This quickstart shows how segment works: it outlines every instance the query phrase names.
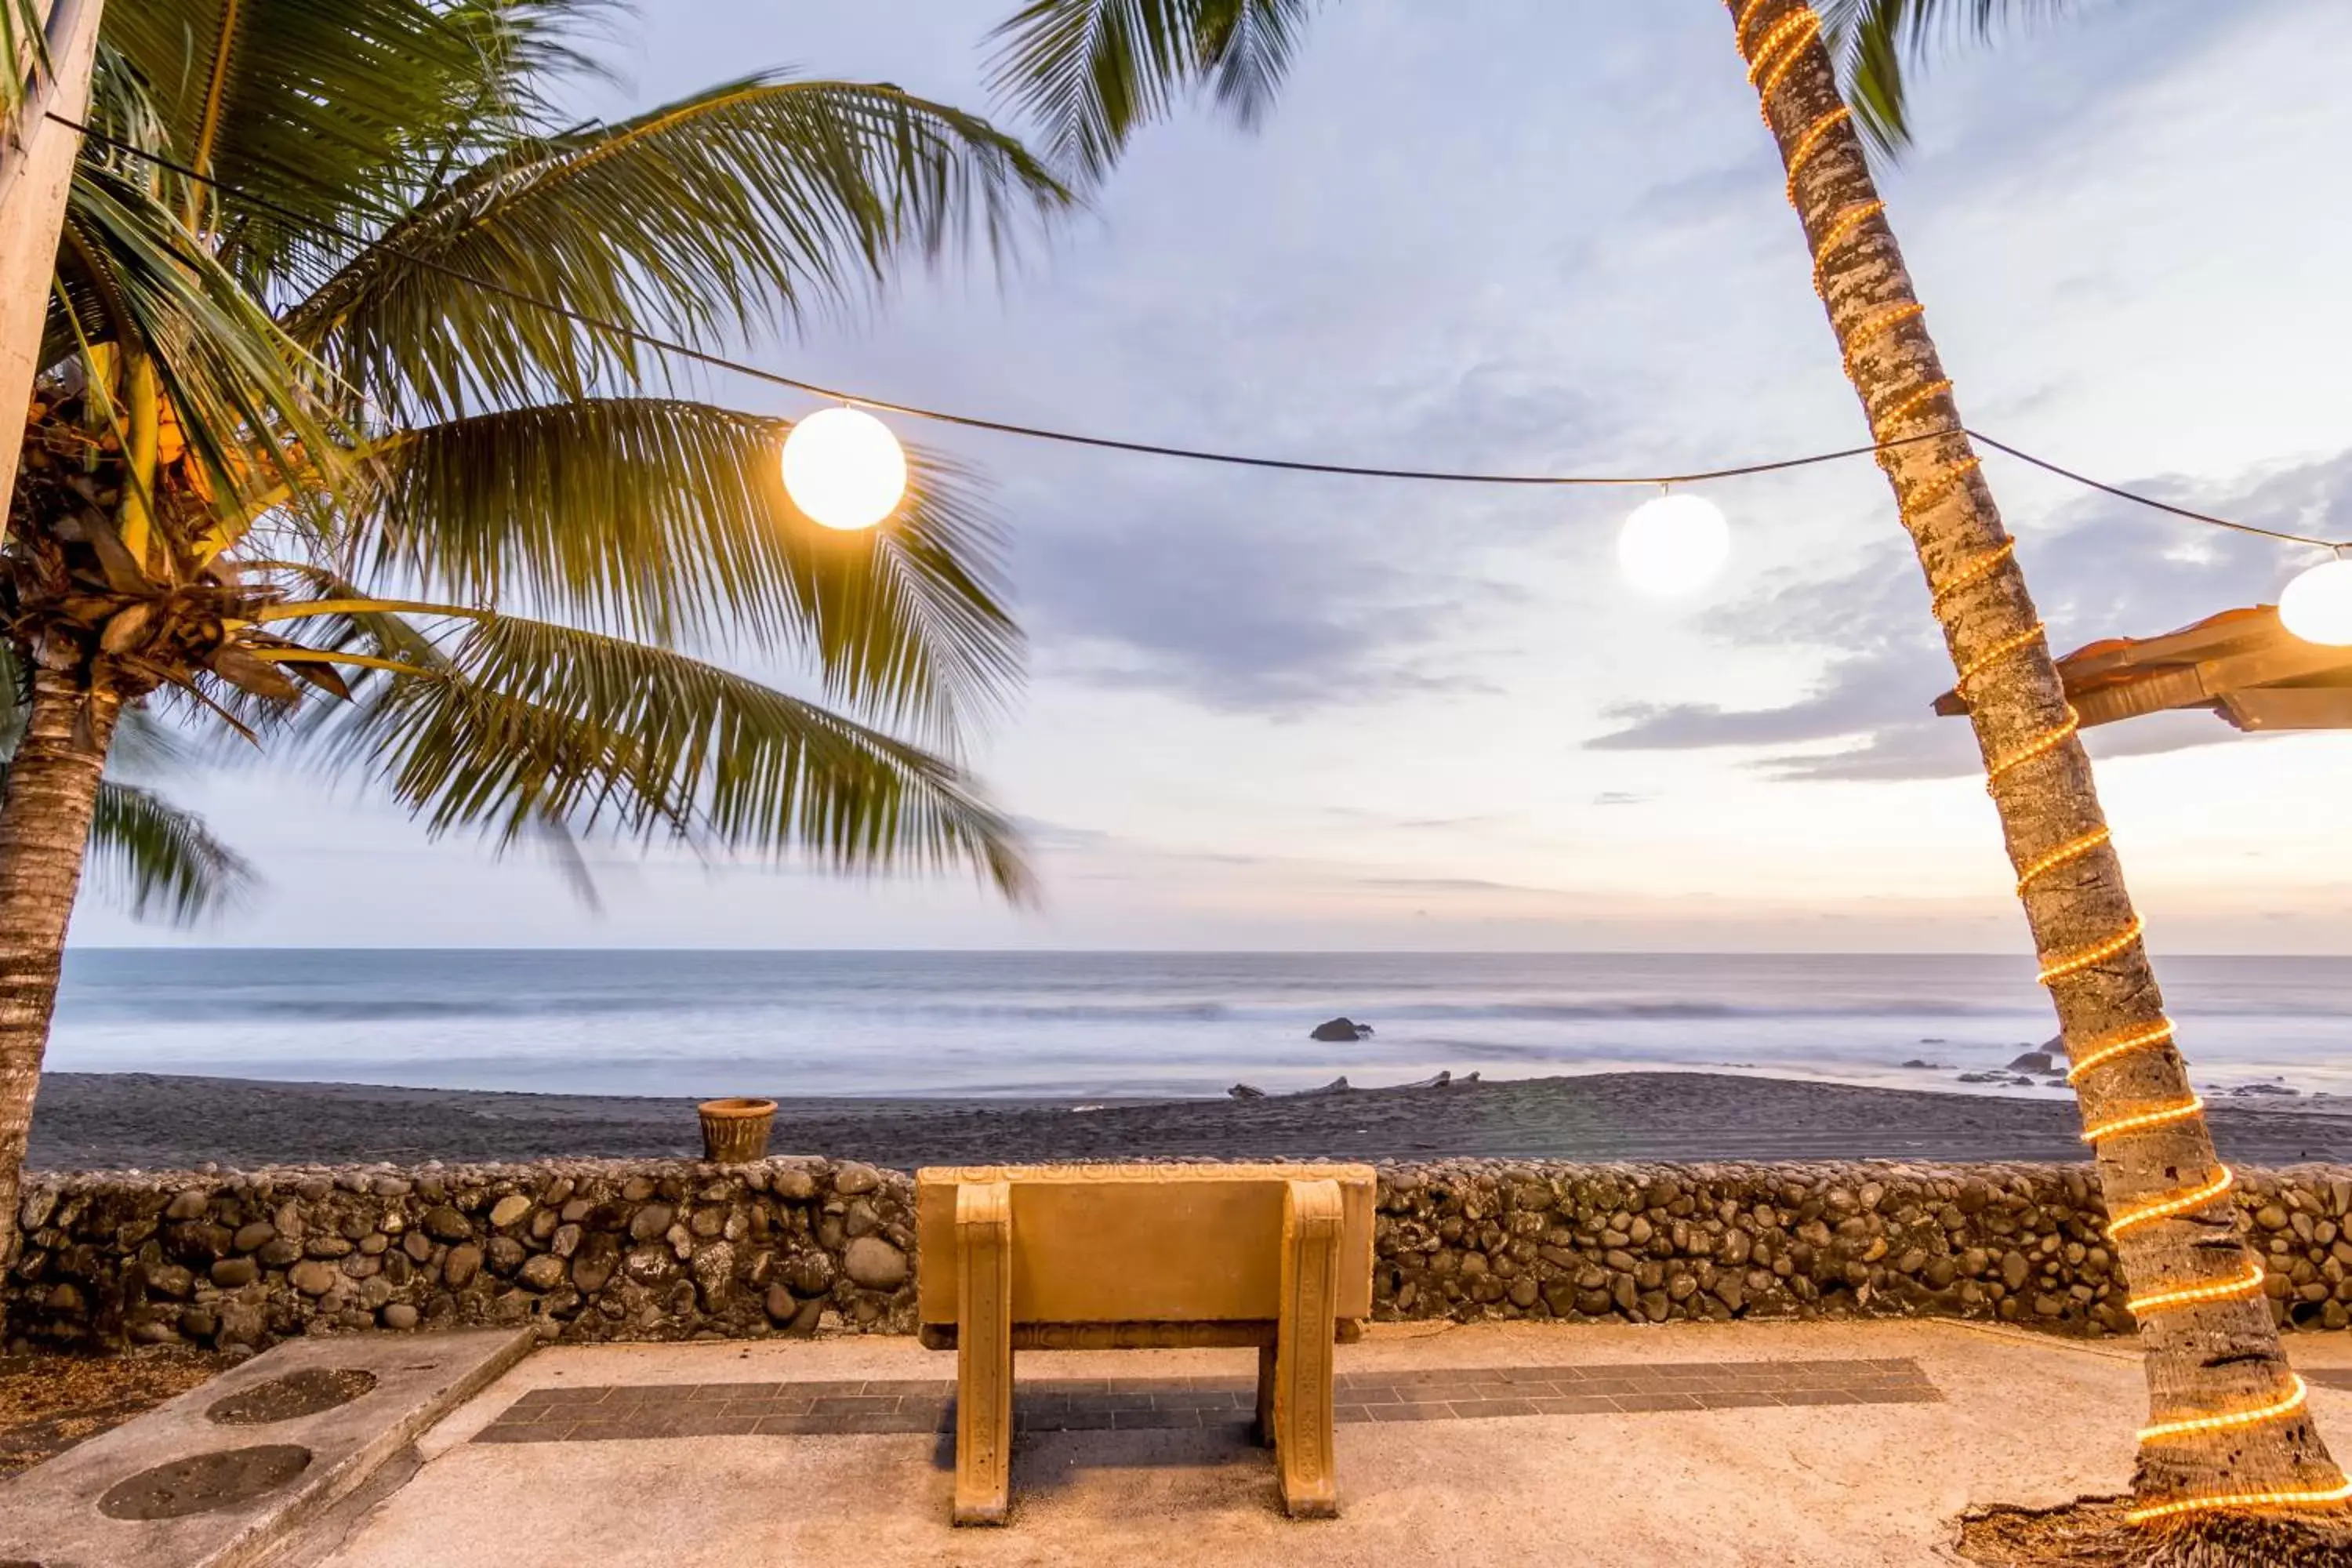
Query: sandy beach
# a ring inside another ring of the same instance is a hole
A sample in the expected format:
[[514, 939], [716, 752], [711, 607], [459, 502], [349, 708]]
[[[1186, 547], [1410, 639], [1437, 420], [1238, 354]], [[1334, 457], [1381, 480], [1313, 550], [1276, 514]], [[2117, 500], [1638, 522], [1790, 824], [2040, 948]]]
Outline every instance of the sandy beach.
[[[771, 1152], [814, 1153], [903, 1168], [931, 1163], [1184, 1156], [1406, 1159], [1448, 1155], [1599, 1160], [1872, 1158], [1936, 1161], [2083, 1159], [2072, 1100], [1906, 1091], [1724, 1074], [1630, 1072], [1240, 1100], [1073, 1100], [787, 1099], [782, 1096]], [[694, 1101], [683, 1099], [481, 1092], [137, 1074], [53, 1074], [43, 1081], [28, 1163], [45, 1169], [526, 1159], [552, 1156], [659, 1157], [699, 1152]], [[2223, 1155], [2254, 1166], [2352, 1160], [2352, 1106], [2217, 1104], [2210, 1120]]]

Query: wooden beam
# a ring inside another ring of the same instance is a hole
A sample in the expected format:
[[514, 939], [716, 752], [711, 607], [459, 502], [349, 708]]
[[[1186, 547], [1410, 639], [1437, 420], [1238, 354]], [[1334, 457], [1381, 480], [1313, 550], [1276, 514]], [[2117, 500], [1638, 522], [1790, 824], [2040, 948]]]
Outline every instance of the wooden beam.
[[2272, 605], [2258, 605], [2221, 613], [2182, 629], [2148, 637], [2112, 640], [2116, 646], [2102, 647], [2098, 642], [2059, 659], [2060, 667], [2069, 684], [2090, 681], [2149, 667], [2196, 661], [2262, 646], [2284, 635]]
[[2070, 698], [2084, 729], [2166, 710], [2210, 706], [2211, 699], [2194, 667], [2154, 672], [2136, 680], [2102, 687], [2087, 692], [2072, 694]]
[[2328, 674], [2352, 665], [2352, 648], [2311, 644], [2282, 633], [2276, 640], [2249, 652], [2200, 661], [2196, 668], [2207, 692], [2214, 697], [2246, 689], [2267, 686]]
[[2237, 728], [2247, 732], [2303, 730], [2352, 729], [2352, 687], [2270, 687], [2231, 692], [2220, 700], [2223, 716]]

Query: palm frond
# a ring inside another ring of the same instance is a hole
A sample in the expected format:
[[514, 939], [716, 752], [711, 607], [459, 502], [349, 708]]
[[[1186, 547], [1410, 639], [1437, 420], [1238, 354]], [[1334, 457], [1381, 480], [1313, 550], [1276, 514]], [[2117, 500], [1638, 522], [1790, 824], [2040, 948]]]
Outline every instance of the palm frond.
[[633, 341], [451, 278], [417, 257], [588, 316], [689, 342], [792, 323], [866, 295], [884, 279], [887, 261], [908, 250], [929, 257], [974, 238], [999, 252], [1025, 218], [1065, 204], [1068, 193], [1018, 142], [975, 117], [886, 86], [757, 77], [721, 86], [632, 120], [508, 146], [423, 203], [288, 314], [288, 325], [386, 407], [440, 419], [490, 406], [588, 396], [605, 376], [636, 379], [647, 366]]
[[[466, 115], [482, 114], [500, 100], [497, 83], [519, 64], [488, 47], [481, 5], [455, 7], [415, 0], [139, 0], [108, 6], [103, 36], [156, 103], [171, 152], [222, 182], [291, 208], [313, 223], [377, 222], [397, 211], [422, 158], [455, 133]], [[255, 288], [288, 271], [317, 268], [318, 246], [303, 227], [226, 213], [216, 217], [224, 261]], [[173, 191], [173, 203], [185, 208], [185, 192]]]
[[100, 785], [90, 835], [91, 877], [100, 892], [121, 901], [135, 919], [159, 918], [184, 925], [234, 905], [248, 893], [257, 879], [251, 865], [210, 832], [201, 818], [167, 802], [152, 791], [109, 780]]
[[1964, 40], [1986, 43], [2005, 27], [2041, 24], [2075, 9], [2080, 0], [1820, 0], [1824, 39], [1832, 55], [1863, 138], [1873, 153], [1891, 160], [1911, 143], [1906, 65], [1922, 63], [1939, 45]]
[[1027, 897], [1031, 882], [1011, 824], [950, 762], [728, 671], [672, 652], [540, 621], [497, 616], [470, 623], [446, 643], [444, 667], [380, 679], [323, 732], [328, 763], [367, 771], [436, 834], [472, 827], [502, 849], [551, 824], [645, 842], [666, 837], [700, 847], [776, 858], [797, 849], [836, 870], [870, 872], [896, 866], [972, 868], [1011, 898]]
[[281, 331], [163, 203], [140, 172], [84, 156], [68, 194], [52, 304], [42, 349], [43, 363], [58, 364], [89, 343], [133, 345], [154, 359], [163, 394], [217, 495], [226, 500], [274, 478], [301, 476], [299, 496], [318, 499], [340, 487], [344, 472], [338, 458], [350, 437], [325, 408], [322, 369]]
[[357, 547], [373, 552], [373, 569], [445, 598], [492, 605], [510, 600], [570, 620], [659, 642], [793, 649], [814, 658], [832, 696], [880, 722], [913, 721], [950, 743], [963, 718], [994, 710], [1019, 678], [1022, 636], [1003, 605], [1003, 533], [981, 502], [972, 476], [951, 461], [918, 450], [910, 455], [910, 494], [891, 523], [866, 534], [817, 528], [791, 505], [777, 458], [789, 423], [680, 400], [594, 399], [484, 415], [413, 431], [383, 447]]
[[1166, 115], [1178, 99], [1205, 81], [1214, 100], [1244, 128], [1253, 126], [1271, 109], [1315, 5], [1315, 0], [1033, 0], [989, 35], [997, 48], [990, 63], [990, 89], [1041, 121], [1053, 156], [1090, 181], [1108, 173], [1134, 131]]

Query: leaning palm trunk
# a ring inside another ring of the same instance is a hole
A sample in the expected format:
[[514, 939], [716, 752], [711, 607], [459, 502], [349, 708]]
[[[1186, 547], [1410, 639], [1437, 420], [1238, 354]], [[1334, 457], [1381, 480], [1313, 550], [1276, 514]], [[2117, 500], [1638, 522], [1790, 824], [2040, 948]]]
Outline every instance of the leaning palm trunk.
[[2189, 1528], [2166, 1536], [2165, 1549], [2189, 1554], [2263, 1528], [2257, 1516], [2278, 1515], [2277, 1542], [2322, 1533], [2352, 1490], [2323, 1446], [2284, 1360], [2256, 1257], [2239, 1238], [2228, 1184], [2173, 1039], [2070, 709], [2017, 561], [1962, 423], [1810, 9], [1800, 0], [1727, 0], [1815, 261], [1814, 277], [1876, 440], [1889, 445], [1878, 455], [1917, 552], [1974, 725], [2025, 912], [2060, 1019], [2088, 1141], [2094, 1144], [2114, 1243], [2140, 1321], [2153, 1415], [2138, 1452], [2136, 1522]]
[[117, 705], [109, 696], [87, 696], [70, 674], [44, 668], [37, 671], [26, 731], [9, 768], [5, 798], [0, 798], [0, 1262], [8, 1258], [16, 1233], [19, 1180], [59, 977], [66, 934], [77, 892]]

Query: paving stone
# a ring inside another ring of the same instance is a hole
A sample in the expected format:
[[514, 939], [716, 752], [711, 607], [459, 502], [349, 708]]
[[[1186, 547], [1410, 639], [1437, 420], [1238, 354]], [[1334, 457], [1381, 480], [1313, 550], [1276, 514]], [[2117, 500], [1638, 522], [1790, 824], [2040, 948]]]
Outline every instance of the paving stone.
[[[1786, 1405], [1936, 1402], [1943, 1397], [1915, 1362], [1824, 1360], [1795, 1363], [1685, 1363], [1368, 1371], [1336, 1376], [1335, 1422], [1424, 1421], [1766, 1408]], [[558, 1387], [528, 1391], [478, 1436], [483, 1442], [592, 1440], [672, 1436], [836, 1436], [930, 1433], [953, 1430], [953, 1383], [940, 1378]], [[1225, 1375], [1160, 1378], [1042, 1379], [1018, 1384], [1013, 1395], [1016, 1431], [1244, 1428], [1255, 1419], [1255, 1382]], [[2352, 1387], [2352, 1372], [2334, 1375]]]
[[1645, 1393], [1619, 1395], [1614, 1400], [1620, 1409], [1628, 1412], [1685, 1410], [1696, 1410], [1704, 1408], [1696, 1396], [1687, 1393]]
[[1538, 1415], [1612, 1415], [1622, 1413], [1613, 1399], [1604, 1395], [1582, 1394], [1545, 1398], [1540, 1397], [1530, 1400]]
[[[369, 1481], [385, 1461], [524, 1355], [535, 1342], [530, 1331], [475, 1331], [443, 1334], [320, 1336], [289, 1342], [12, 1479], [0, 1493], [0, 1561], [131, 1568], [201, 1568], [251, 1562], [277, 1549], [307, 1518]], [[304, 1462], [258, 1489], [220, 1491], [204, 1509], [152, 1519], [107, 1512], [101, 1501], [120, 1489], [186, 1485], [192, 1459], [241, 1447], [299, 1452]], [[367, 1391], [334, 1405], [254, 1426], [224, 1426], [209, 1418], [212, 1408], [280, 1380], [352, 1373], [370, 1374]], [[509, 1428], [520, 1436], [493, 1441], [547, 1440], [568, 1431], [568, 1423], [532, 1420]]]

